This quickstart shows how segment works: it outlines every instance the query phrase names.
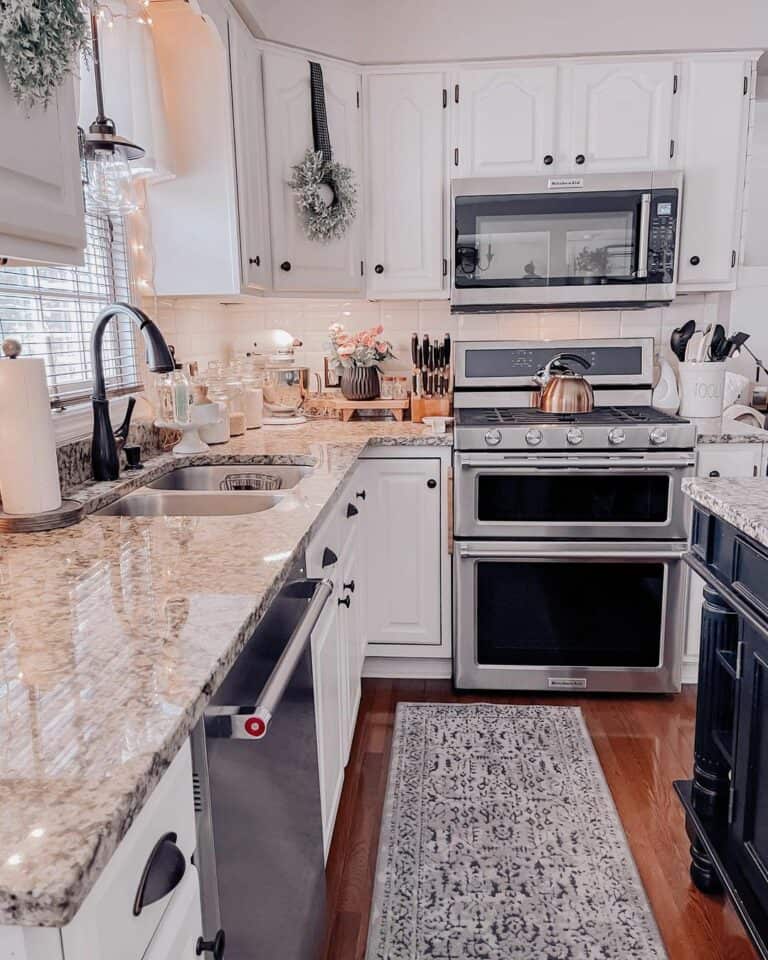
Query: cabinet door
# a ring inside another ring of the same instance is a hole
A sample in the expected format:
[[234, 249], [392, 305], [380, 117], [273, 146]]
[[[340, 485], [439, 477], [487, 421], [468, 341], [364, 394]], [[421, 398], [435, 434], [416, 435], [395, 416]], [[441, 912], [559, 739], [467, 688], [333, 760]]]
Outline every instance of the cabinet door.
[[197, 869], [189, 867], [171, 903], [154, 935], [143, 960], [194, 960], [201, 955], [196, 952], [197, 941], [203, 935], [200, 889]]
[[557, 66], [531, 66], [496, 70], [466, 70], [458, 75], [459, 100], [458, 109], [458, 159], [457, 176], [499, 177], [544, 172], [553, 161], [556, 151], [555, 106], [557, 83]]
[[673, 164], [670, 157], [674, 76], [674, 64], [670, 61], [655, 61], [643, 62], [628, 61], [596, 64], [579, 64], [564, 68], [562, 75], [565, 105], [560, 168], [588, 173], [663, 169]]
[[250, 33], [242, 22], [233, 14], [229, 23], [230, 67], [232, 90], [242, 282], [246, 289], [263, 289], [271, 285], [271, 261], [269, 245], [269, 222], [261, 54]]
[[745, 66], [742, 60], [694, 60], [686, 64], [683, 74], [683, 110], [680, 139], [681, 158], [684, 171], [683, 199], [678, 278], [678, 290], [691, 291], [733, 287], [735, 282], [746, 147], [746, 128], [749, 100], [744, 94]]
[[444, 74], [440, 73], [390, 74], [370, 77], [368, 81], [368, 156], [370, 212], [366, 270], [368, 297], [375, 298], [405, 296], [436, 297], [444, 293], [444, 238], [443, 229], [446, 111], [443, 107]]
[[354, 538], [346, 547], [341, 581], [339, 589], [341, 596], [332, 602], [338, 603], [342, 655], [346, 658], [346, 674], [343, 757], [345, 765], [348, 760], [354, 733], [361, 696], [361, 682], [364, 653], [364, 639], [361, 627], [361, 617], [363, 610], [363, 601], [362, 578], [358, 569], [358, 561]]
[[440, 461], [428, 459], [366, 460], [368, 472], [366, 483], [370, 500], [366, 531], [368, 652], [378, 656], [385, 653], [381, 645], [439, 645], [441, 641], [440, 564], [441, 518]]
[[[356, 218], [342, 238], [325, 243], [307, 239], [294, 194], [289, 185], [293, 166], [301, 162], [307, 149], [313, 148], [310, 85], [310, 63], [304, 56], [269, 51], [263, 56], [273, 271], [273, 286], [276, 291], [331, 291], [358, 293], [361, 288], [362, 211], [359, 204]], [[361, 122], [358, 101], [361, 77], [349, 70], [323, 62], [325, 98], [330, 138], [334, 159], [354, 170], [359, 196], [362, 200]]]
[[0, 226], [0, 257], [82, 264], [85, 241], [84, 211], [78, 143], [74, 88], [71, 80], [65, 80], [56, 97], [46, 108], [36, 107], [29, 111], [14, 100], [4, 70], [0, 69]]
[[739, 701], [736, 759], [733, 781], [734, 797], [734, 819], [732, 827], [743, 869], [759, 898], [768, 899], [768, 771], [768, 639], [742, 619], [741, 624], [741, 673], [742, 677]]
[[342, 789], [346, 756], [346, 704], [347, 660], [343, 649], [338, 613], [337, 596], [335, 592], [312, 633], [312, 652], [314, 687], [323, 827], [324, 847], [326, 858], [330, 846], [339, 801]]

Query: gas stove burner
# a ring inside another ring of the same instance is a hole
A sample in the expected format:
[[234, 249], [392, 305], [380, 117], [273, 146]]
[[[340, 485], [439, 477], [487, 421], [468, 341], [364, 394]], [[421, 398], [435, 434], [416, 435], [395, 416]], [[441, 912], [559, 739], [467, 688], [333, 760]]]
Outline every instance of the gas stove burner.
[[588, 413], [546, 413], [536, 408], [527, 407], [462, 409], [457, 412], [459, 426], [536, 426], [566, 424], [575, 424], [592, 426], [628, 424], [683, 424], [689, 422], [681, 418], [647, 406], [607, 406], [596, 408]]

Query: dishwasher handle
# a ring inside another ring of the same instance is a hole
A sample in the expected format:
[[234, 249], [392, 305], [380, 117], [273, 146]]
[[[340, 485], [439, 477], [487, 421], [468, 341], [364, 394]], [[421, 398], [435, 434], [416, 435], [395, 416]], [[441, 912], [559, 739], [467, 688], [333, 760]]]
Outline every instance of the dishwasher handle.
[[211, 706], [206, 709], [206, 718], [212, 720], [225, 717], [229, 718], [229, 723], [206, 723], [206, 735], [231, 739], [260, 740], [265, 736], [274, 713], [282, 698], [294, 672], [303, 655], [312, 633], [334, 588], [333, 582], [327, 579], [316, 581], [315, 592], [302, 617], [290, 637], [272, 672], [264, 685], [259, 701], [251, 707], [237, 706]]

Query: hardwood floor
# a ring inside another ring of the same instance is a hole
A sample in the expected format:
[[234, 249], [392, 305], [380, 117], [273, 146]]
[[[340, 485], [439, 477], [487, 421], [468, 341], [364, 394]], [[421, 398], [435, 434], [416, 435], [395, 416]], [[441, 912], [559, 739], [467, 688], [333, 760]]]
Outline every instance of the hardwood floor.
[[399, 701], [485, 701], [503, 703], [542, 703], [581, 705], [671, 960], [755, 960], [756, 956], [733, 910], [723, 898], [704, 897], [690, 884], [688, 845], [682, 813], [672, 789], [672, 780], [689, 777], [692, 760], [695, 701], [694, 687], [675, 697], [551, 697], [531, 695], [498, 696], [456, 695], [449, 681], [365, 680], [359, 717], [328, 864], [329, 932], [326, 960], [362, 960], [364, 956], [382, 806], [384, 799], [395, 707]]

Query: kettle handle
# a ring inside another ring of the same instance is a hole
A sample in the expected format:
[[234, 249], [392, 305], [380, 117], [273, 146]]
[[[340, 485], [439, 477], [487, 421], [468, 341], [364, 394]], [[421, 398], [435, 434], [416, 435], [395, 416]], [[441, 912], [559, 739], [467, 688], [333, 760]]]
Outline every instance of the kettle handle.
[[570, 353], [561, 353], [551, 359], [547, 365], [547, 370], [554, 363], [560, 361], [566, 361], [575, 362], [582, 366], [586, 370], [591, 368], [592, 363], [579, 355]]

